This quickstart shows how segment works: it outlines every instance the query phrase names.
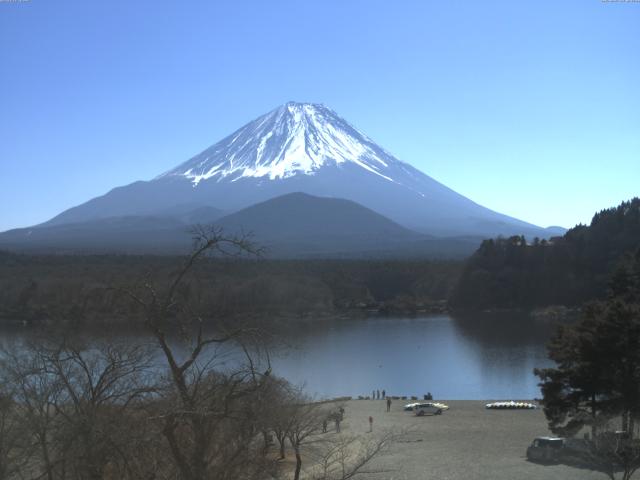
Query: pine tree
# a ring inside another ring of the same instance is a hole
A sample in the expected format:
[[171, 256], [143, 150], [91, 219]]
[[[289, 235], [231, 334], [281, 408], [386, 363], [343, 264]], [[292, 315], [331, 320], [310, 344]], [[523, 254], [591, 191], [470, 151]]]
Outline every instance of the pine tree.
[[598, 433], [598, 427], [613, 418], [621, 418], [621, 430], [627, 432], [632, 439], [635, 435], [635, 425], [640, 415], [640, 249], [632, 259], [628, 257], [612, 276], [609, 296], [605, 301], [591, 303], [586, 307], [583, 318], [574, 325], [561, 327], [549, 345], [549, 357], [556, 362], [556, 367], [534, 370], [540, 378], [545, 413], [551, 430], [557, 434], [573, 435], [586, 426], [591, 426], [594, 438]]

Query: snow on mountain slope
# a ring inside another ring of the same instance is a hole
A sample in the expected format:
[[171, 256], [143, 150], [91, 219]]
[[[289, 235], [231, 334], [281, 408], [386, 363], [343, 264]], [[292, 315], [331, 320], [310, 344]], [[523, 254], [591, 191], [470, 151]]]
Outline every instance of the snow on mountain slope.
[[200, 154], [157, 178], [177, 175], [187, 177], [196, 186], [203, 180], [211, 179], [236, 181], [248, 177], [275, 179], [285, 179], [299, 174], [312, 175], [325, 165], [350, 162], [389, 181], [394, 180], [385, 174], [390, 162], [399, 162], [371, 140], [323, 105], [289, 102], [251, 122]]

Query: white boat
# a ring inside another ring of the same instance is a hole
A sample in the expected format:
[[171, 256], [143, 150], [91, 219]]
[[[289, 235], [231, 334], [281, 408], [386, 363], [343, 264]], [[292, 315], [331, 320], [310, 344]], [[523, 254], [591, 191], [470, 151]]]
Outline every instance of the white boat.
[[486, 409], [535, 409], [538, 407], [534, 404], [529, 402], [522, 402], [506, 401], [508, 402], [502, 401], [504, 402], [495, 402], [486, 404]]

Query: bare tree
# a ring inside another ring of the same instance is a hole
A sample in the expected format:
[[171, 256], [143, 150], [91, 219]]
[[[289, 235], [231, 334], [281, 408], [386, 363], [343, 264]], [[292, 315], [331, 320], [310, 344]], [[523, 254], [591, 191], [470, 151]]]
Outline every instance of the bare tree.
[[369, 475], [388, 471], [381, 468], [369, 469], [370, 465], [374, 459], [383, 454], [401, 434], [387, 431], [375, 436], [336, 435], [324, 444], [316, 463], [318, 471], [311, 477], [315, 480], [347, 480], [362, 475]]
[[[260, 338], [255, 330], [237, 327], [229, 328], [210, 319], [211, 333], [205, 332], [205, 320], [197, 311], [189, 293], [188, 277], [192, 274], [198, 262], [211, 253], [224, 256], [232, 256], [259, 253], [246, 237], [228, 237], [219, 229], [198, 227], [194, 232], [194, 249], [181, 268], [171, 276], [168, 286], [162, 289], [148, 282], [137, 287], [121, 290], [142, 309], [145, 325], [153, 335], [168, 367], [168, 372], [162, 412], [155, 418], [163, 422], [162, 433], [166, 440], [179, 475], [185, 480], [203, 480], [207, 478], [237, 478], [242, 470], [244, 476], [256, 462], [249, 462], [251, 444], [257, 433], [255, 423], [250, 420], [256, 416], [249, 399], [263, 388], [265, 378], [271, 374], [267, 355], [264, 370], [259, 371], [256, 351], [260, 345]], [[234, 367], [225, 369], [219, 355], [220, 350], [226, 345], [233, 345], [243, 354], [244, 362], [236, 361]], [[171, 333], [176, 333], [182, 341], [182, 348], [177, 347], [170, 342]]]
[[122, 448], [131, 432], [129, 415], [133, 404], [144, 399], [154, 389], [145, 382], [149, 356], [143, 348], [126, 344], [94, 344], [90, 347], [64, 337], [57, 342], [49, 340], [22, 346], [20, 353], [6, 352], [2, 376], [10, 382], [14, 389], [13, 399], [19, 407], [23, 430], [37, 448], [38, 459], [30, 462], [30, 469], [41, 472], [35, 478], [43, 477], [52, 480], [58, 478], [96, 479], [105, 477], [106, 472], [119, 472], [120, 478], [131, 478], [127, 469], [127, 451]]
[[386, 470], [368, 468], [373, 460], [385, 452], [388, 448], [402, 433], [385, 431], [378, 435], [355, 435], [346, 433], [324, 434], [321, 429], [324, 420], [338, 415], [342, 416], [343, 406], [335, 403], [313, 403], [299, 392], [295, 398], [296, 402], [282, 405], [288, 422], [283, 428], [285, 430], [296, 459], [293, 475], [293, 479], [297, 480], [301, 477], [303, 458], [307, 459], [306, 475], [313, 480], [347, 480], [357, 476], [382, 472]]
[[60, 394], [55, 405], [61, 420], [58, 429], [58, 435], [62, 436], [62, 443], [66, 445], [65, 452], [67, 467], [73, 469], [76, 477], [96, 480], [104, 478], [107, 469], [119, 471], [124, 477], [127, 463], [127, 454], [121, 447], [123, 434], [128, 432], [120, 421], [128, 416], [128, 407], [155, 392], [155, 386], [145, 381], [150, 365], [150, 358], [145, 348], [127, 343], [115, 344], [94, 344], [88, 348], [65, 339], [61, 345], [51, 349], [41, 351], [48, 373], [56, 375], [61, 384]]
[[23, 428], [17, 405], [11, 392], [6, 389], [7, 385], [3, 385], [0, 391], [0, 479], [10, 479], [22, 469], [26, 467], [31, 454], [31, 443]]
[[12, 397], [15, 403], [20, 406], [20, 417], [25, 434], [34, 442], [34, 449], [31, 456], [34, 464], [31, 469], [41, 472], [36, 476], [50, 480], [56, 478], [54, 471], [59, 462], [59, 449], [55, 443], [54, 437], [56, 430], [56, 405], [60, 390], [60, 384], [57, 378], [46, 373], [46, 369], [42, 359], [30, 350], [19, 347], [21, 349], [9, 350], [5, 349], [2, 355], [1, 371], [3, 382], [12, 386]]
[[[256, 404], [264, 406], [258, 416], [257, 420], [261, 431], [264, 438], [274, 437], [278, 444], [278, 455], [280, 460], [285, 458], [286, 447], [288, 440], [289, 430], [292, 423], [292, 414], [298, 406], [300, 400], [299, 395], [299, 390], [294, 388], [287, 380], [271, 375], [266, 380], [263, 387], [256, 399]], [[265, 451], [268, 447], [268, 440], [265, 440]]]
[[295, 455], [296, 463], [294, 474], [294, 480], [299, 480], [302, 466], [302, 449], [304, 445], [317, 440], [316, 434], [320, 432], [323, 420], [326, 419], [327, 413], [319, 404], [309, 403], [300, 403], [288, 408], [289, 416], [289, 423], [286, 429], [287, 435]]
[[599, 427], [600, 433], [591, 439], [584, 441], [572, 441], [573, 446], [570, 450], [574, 454], [567, 460], [574, 461], [581, 466], [585, 466], [593, 470], [602, 472], [611, 480], [630, 480], [634, 474], [640, 467], [640, 441], [626, 431], [616, 431], [610, 423], [601, 422]]
[[263, 378], [262, 388], [257, 390], [252, 403], [255, 423], [263, 438], [263, 454], [266, 455], [269, 451], [270, 446], [274, 443], [274, 438], [278, 442], [279, 458], [284, 460], [287, 437], [287, 428], [289, 424], [288, 406], [290, 405], [295, 391], [287, 381], [274, 375], [270, 375]]

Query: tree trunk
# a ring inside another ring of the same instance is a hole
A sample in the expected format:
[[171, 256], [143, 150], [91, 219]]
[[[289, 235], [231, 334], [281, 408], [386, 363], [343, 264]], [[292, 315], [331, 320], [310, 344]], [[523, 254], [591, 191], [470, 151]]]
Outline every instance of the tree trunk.
[[46, 472], [46, 476], [47, 480], [54, 480], [53, 471], [53, 467], [50, 458], [48, 446], [47, 441], [42, 439], [47, 437], [45, 432], [44, 437], [40, 437], [40, 443], [44, 461]]
[[192, 459], [192, 478], [195, 480], [206, 480], [207, 476], [207, 463], [206, 459], [207, 453], [207, 442], [206, 433], [203, 425], [204, 419], [196, 418], [192, 418], [190, 421], [194, 439], [195, 446], [194, 444], [191, 457]]
[[625, 468], [623, 475], [621, 480], [631, 480], [631, 478], [634, 472], [632, 470]]
[[302, 457], [301, 459], [300, 451], [298, 445], [293, 448], [295, 449], [296, 465], [296, 466], [294, 474], [294, 480], [299, 480], [302, 462]]
[[591, 401], [591, 412], [592, 416], [591, 433], [591, 437], [592, 441], [595, 441], [597, 433], [596, 420], [596, 412], [597, 414], [596, 405], [596, 398], [595, 394], [592, 394]]
[[627, 411], [624, 411], [621, 416], [621, 430], [624, 432], [629, 433], [629, 415]]
[[165, 421], [165, 425], [162, 432], [169, 445], [173, 459], [180, 472], [183, 479], [188, 480], [193, 480], [191, 469], [189, 463], [185, 458], [179, 446], [180, 443], [176, 436], [175, 430], [176, 426], [175, 422], [172, 417], [168, 417]]

